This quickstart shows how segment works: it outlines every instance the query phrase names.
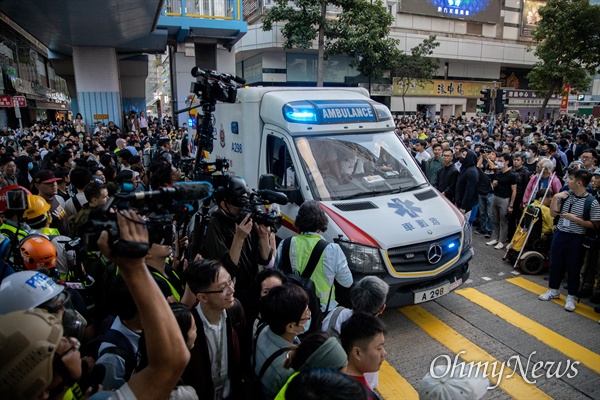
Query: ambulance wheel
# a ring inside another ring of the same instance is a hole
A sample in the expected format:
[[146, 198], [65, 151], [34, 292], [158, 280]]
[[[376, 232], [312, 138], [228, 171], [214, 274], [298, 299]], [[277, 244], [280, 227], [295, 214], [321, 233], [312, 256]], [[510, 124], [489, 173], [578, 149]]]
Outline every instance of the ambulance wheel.
[[543, 271], [544, 267], [545, 260], [543, 256], [536, 252], [530, 252], [523, 256], [520, 261], [519, 264], [521, 271], [526, 274], [530, 274], [534, 275], [539, 274]]

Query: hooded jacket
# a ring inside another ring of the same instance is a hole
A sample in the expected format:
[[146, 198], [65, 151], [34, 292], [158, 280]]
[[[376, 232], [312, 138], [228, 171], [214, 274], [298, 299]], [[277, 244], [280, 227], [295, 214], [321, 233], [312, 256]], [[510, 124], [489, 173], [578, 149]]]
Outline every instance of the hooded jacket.
[[463, 209], [466, 212], [470, 211], [478, 202], [478, 194], [477, 190], [478, 186], [479, 176], [476, 165], [477, 163], [477, 154], [471, 150], [468, 150], [466, 155], [461, 163], [461, 167], [457, 181], [455, 197], [456, 195], [456, 204], [459, 209]]

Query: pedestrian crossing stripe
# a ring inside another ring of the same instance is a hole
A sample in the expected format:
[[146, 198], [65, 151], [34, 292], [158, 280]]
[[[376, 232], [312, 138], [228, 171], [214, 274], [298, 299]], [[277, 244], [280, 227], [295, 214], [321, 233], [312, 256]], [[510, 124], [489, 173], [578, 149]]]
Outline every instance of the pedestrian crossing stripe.
[[539, 340], [545, 344], [557, 350], [571, 359], [579, 362], [600, 375], [600, 355], [591, 351], [584, 347], [562, 336], [490, 297], [472, 288], [455, 290], [455, 292], [501, 318], [507, 322]]
[[[548, 289], [540, 285], [534, 283], [522, 277], [518, 277], [505, 280], [508, 282], [537, 295], [545, 293]], [[574, 312], [586, 317], [594, 321], [600, 319], [599, 315], [595, 312], [593, 308], [588, 306], [584, 304], [577, 304]], [[564, 296], [561, 296], [560, 299], [552, 299], [551, 301], [562, 306], [565, 306], [565, 301]]]
[[[502, 364], [498, 360], [481, 348], [464, 337], [455, 330], [419, 306], [409, 306], [397, 310], [423, 329], [427, 334], [457, 355], [467, 363], [495, 365]], [[539, 400], [552, 398], [542, 391], [533, 385], [528, 383], [519, 375], [507, 366], [504, 370], [501, 380], [498, 380], [498, 376], [490, 374], [488, 377], [493, 384], [492, 386], [497, 384], [501, 389], [514, 398], [534, 399]]]
[[379, 383], [377, 390], [382, 396], [385, 399], [419, 400], [419, 397], [418, 393], [407, 380], [403, 377], [386, 361], [384, 361], [379, 372]]

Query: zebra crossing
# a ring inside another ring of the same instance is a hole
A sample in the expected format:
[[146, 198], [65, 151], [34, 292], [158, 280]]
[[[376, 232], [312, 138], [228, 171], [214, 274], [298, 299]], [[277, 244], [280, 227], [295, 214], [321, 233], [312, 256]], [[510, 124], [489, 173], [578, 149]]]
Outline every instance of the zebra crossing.
[[600, 314], [595, 313], [592, 307], [579, 303], [574, 313], [564, 312], [565, 295], [550, 302], [540, 302], [536, 297], [547, 290], [540, 277], [518, 277], [493, 282], [474, 288], [461, 288], [436, 301], [386, 312], [382, 317], [389, 330], [386, 340], [387, 359], [381, 368], [377, 390], [384, 400], [418, 399], [417, 391], [421, 380], [433, 363], [462, 369], [477, 368], [490, 379], [490, 387], [484, 399], [600, 399]]

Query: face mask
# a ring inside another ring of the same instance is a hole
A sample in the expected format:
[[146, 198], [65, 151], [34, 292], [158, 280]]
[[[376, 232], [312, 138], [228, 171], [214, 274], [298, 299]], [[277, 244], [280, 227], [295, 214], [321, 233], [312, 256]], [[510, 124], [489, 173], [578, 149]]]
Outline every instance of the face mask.
[[79, 135], [79, 138], [82, 139], [83, 139], [83, 135]]
[[32, 170], [34, 166], [33, 162], [29, 162], [27, 166], [29, 172], [30, 171]]
[[311, 318], [307, 318], [309, 319], [302, 325], [299, 325], [303, 327], [303, 333], [305, 333], [310, 329], [311, 323]]
[[498, 162], [496, 163], [499, 169], [503, 169], [505, 165], [504, 162]]
[[531, 154], [529, 152], [525, 152], [524, 155], [526, 159], [527, 159], [531, 158]]

